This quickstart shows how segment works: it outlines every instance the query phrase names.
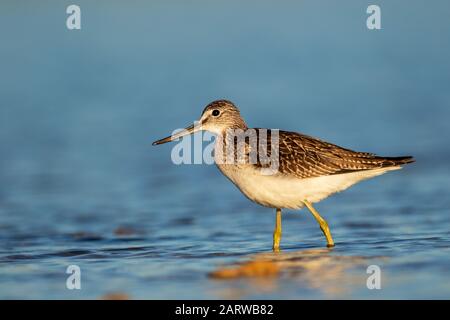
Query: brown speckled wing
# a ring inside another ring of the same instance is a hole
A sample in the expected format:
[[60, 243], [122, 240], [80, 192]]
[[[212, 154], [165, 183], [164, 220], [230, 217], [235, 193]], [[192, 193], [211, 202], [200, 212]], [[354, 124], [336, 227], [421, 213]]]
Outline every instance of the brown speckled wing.
[[[279, 162], [278, 167], [281, 174], [303, 178], [315, 177], [347, 173], [357, 171], [396, 166], [412, 162], [414, 161], [412, 157], [380, 157], [370, 153], [353, 151], [309, 136], [293, 132], [283, 131], [279, 130]], [[267, 136], [268, 155], [270, 155], [271, 145], [271, 136], [270, 132]], [[258, 162], [257, 167], [267, 167]]]

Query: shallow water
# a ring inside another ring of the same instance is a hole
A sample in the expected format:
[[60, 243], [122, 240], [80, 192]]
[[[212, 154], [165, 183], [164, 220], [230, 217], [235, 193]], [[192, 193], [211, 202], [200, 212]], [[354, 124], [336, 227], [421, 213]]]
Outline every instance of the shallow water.
[[[229, 1], [210, 4], [199, 0], [191, 4], [140, 1], [127, 7], [115, 1], [79, 1], [83, 14], [82, 31], [65, 30], [65, 6], [51, 0], [35, 7], [19, 1], [2, 1], [0, 13], [0, 67], [0, 298], [74, 298], [99, 298], [111, 293], [122, 293], [131, 298], [289, 298], [450, 298], [450, 171], [449, 160], [450, 112], [450, 32], [448, 21], [450, 6], [446, 1], [434, 1], [432, 6], [416, 1], [381, 1], [383, 29], [374, 33], [365, 28], [365, 7], [358, 1], [316, 3], [312, 1], [276, 5], [262, 1], [257, 7]], [[317, 225], [308, 211], [287, 211], [283, 216], [282, 253], [270, 254], [274, 211], [249, 202], [213, 165], [174, 165], [171, 161], [172, 144], [153, 148], [150, 143], [195, 120], [207, 102], [223, 97], [236, 101], [249, 125], [299, 131], [354, 149], [388, 155], [414, 154], [417, 162], [401, 170], [361, 183], [316, 205], [327, 219], [337, 245], [329, 250]], [[275, 274], [219, 279], [210, 275], [225, 268], [239, 270], [243, 264], [262, 260], [276, 270]], [[367, 290], [367, 266], [379, 265], [382, 273], [382, 290]], [[80, 266], [82, 290], [66, 290], [67, 266]]]

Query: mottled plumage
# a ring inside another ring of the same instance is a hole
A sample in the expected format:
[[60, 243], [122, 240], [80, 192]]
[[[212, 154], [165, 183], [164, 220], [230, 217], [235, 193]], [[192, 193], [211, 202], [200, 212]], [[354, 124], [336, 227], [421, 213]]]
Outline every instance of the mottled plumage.
[[[348, 149], [305, 135], [299, 133], [283, 131], [279, 131], [279, 170], [281, 174], [292, 175], [298, 178], [307, 178], [338, 174], [348, 173], [361, 170], [369, 170], [405, 164], [413, 161], [411, 157], [381, 157], [371, 153], [363, 152], [358, 152]], [[270, 138], [268, 138], [268, 144], [270, 147]]]
[[[277, 130], [279, 143], [278, 154], [278, 168], [279, 174], [300, 178], [308, 178], [347, 173], [364, 170], [369, 170], [397, 166], [413, 162], [413, 158], [408, 156], [404, 157], [381, 157], [372, 153], [362, 152], [358, 152], [335, 145], [310, 136], [304, 135], [299, 133]], [[254, 128], [257, 135], [256, 151], [258, 162], [253, 164], [257, 168], [261, 168], [268, 167], [269, 164], [260, 162], [260, 154], [266, 154], [270, 158], [272, 149], [271, 140], [271, 134], [273, 130]], [[249, 156], [252, 149], [251, 144], [247, 136], [242, 139], [246, 144], [240, 147], [236, 138], [224, 135], [219, 138], [223, 139], [222, 145], [224, 155], [228, 144], [234, 143], [234, 161], [237, 161], [238, 157], [239, 147], [243, 148], [242, 152]], [[262, 146], [265, 148], [262, 153], [258, 146]], [[244, 159], [248, 162], [248, 158]]]

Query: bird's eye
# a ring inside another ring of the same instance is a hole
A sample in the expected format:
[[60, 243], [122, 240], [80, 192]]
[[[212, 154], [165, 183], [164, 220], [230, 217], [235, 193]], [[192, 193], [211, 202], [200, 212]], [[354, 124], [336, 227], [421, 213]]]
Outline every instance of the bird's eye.
[[213, 109], [212, 115], [216, 117], [220, 114], [220, 111], [216, 109], [214, 111]]

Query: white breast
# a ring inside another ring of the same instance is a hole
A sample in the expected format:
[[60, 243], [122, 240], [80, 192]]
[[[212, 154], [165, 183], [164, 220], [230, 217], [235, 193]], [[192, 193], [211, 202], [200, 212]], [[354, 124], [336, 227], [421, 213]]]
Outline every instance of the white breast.
[[286, 176], [280, 174], [274, 175], [262, 175], [258, 169], [254, 169], [251, 165], [236, 165], [218, 164], [219, 169], [226, 176], [251, 200], [264, 206], [275, 208], [280, 208], [299, 209], [303, 207], [303, 200], [307, 200], [312, 203], [320, 201], [332, 194], [346, 189], [359, 181], [383, 174], [387, 171], [400, 169], [400, 167], [378, 168], [380, 169], [367, 170], [349, 173], [302, 179]]

